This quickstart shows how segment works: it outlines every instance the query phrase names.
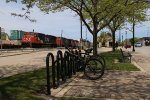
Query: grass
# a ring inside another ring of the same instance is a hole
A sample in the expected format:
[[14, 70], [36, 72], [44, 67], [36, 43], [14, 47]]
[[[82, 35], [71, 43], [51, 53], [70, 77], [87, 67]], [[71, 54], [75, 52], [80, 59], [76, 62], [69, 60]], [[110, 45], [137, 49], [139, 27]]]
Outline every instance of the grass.
[[110, 51], [110, 52], [101, 53], [101, 54], [104, 58], [106, 62], [106, 69], [109, 70], [113, 70], [128, 71], [140, 71], [137, 67], [130, 63], [125, 63], [121, 62], [121, 54], [119, 50], [117, 50], [114, 52]]
[[[46, 73], [44, 67], [43, 69], [35, 70], [37, 71], [27, 72], [22, 74], [18, 74], [10, 77], [0, 79], [0, 100], [44, 100], [41, 98], [36, 96], [40, 93], [47, 93], [45, 92], [46, 80]], [[116, 60], [120, 61], [121, 56], [120, 51], [115, 51], [117, 52], [108, 52], [100, 54], [104, 57], [106, 61], [106, 65], [108, 70], [113, 70], [130, 71], [138, 71], [139, 69], [132, 64], [130, 63], [124, 63], [118, 62], [116, 63], [115, 64], [114, 59], [118, 59]], [[87, 98], [68, 98], [62, 97], [64, 98], [60, 98], [57, 100], [87, 100]]]
[[36, 97], [37, 93], [41, 91], [41, 90], [46, 84], [46, 76], [45, 69], [42, 69], [34, 71], [21, 74], [16, 75], [9, 77], [1, 79], [0, 80], [0, 99], [3, 100], [43, 100], [42, 98]]

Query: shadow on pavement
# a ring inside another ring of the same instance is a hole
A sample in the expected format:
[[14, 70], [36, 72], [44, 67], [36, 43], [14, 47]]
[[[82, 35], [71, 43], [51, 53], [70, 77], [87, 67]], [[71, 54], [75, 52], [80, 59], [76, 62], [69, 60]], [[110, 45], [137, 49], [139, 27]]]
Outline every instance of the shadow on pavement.
[[74, 81], [67, 86], [71, 86], [71, 88], [62, 96], [77, 97], [95, 98], [102, 98], [119, 99], [150, 99], [150, 75], [144, 74], [146, 73], [136, 72], [108, 72], [103, 78], [103, 79], [96, 80], [94, 81], [86, 79], [82, 76], [80, 76], [74, 79]]

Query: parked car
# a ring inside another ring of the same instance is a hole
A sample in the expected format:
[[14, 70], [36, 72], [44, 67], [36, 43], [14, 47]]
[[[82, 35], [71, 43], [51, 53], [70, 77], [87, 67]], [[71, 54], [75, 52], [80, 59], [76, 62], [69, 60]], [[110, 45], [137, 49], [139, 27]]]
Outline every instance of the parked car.
[[131, 45], [125, 45], [124, 48], [131, 48]]
[[138, 42], [136, 44], [135, 42], [135, 47], [142, 47], [142, 43]]

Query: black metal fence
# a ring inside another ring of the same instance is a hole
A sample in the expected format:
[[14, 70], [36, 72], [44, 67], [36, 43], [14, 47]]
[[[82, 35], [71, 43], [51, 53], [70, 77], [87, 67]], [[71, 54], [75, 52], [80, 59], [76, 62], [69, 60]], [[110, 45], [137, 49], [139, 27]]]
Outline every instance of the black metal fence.
[[67, 51], [66, 50], [63, 54], [60, 50], [57, 52], [56, 59], [55, 59], [53, 54], [52, 53], [48, 53], [46, 59], [46, 64], [47, 80], [47, 94], [50, 95], [51, 95], [51, 88], [54, 88], [55, 89], [59, 87], [61, 83], [67, 82], [66, 81], [66, 79], [71, 78], [73, 74], [74, 76], [76, 73], [76, 72], [80, 70], [80, 66], [79, 65], [81, 64], [78, 64], [79, 60], [78, 62], [80, 55], [81, 57], [81, 51], [72, 51], [72, 53], [70, 53]]

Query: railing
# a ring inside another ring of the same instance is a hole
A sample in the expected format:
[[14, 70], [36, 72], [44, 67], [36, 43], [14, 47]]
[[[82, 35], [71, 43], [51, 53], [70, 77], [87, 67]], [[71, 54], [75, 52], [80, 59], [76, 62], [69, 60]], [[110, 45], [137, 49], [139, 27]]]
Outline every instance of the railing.
[[[61, 82], [65, 83], [67, 79], [72, 77], [72, 75], [75, 75], [77, 71], [79, 71], [78, 61], [78, 57], [81, 56], [79, 52], [80, 52], [82, 51], [77, 51], [77, 49], [74, 53], [74, 51], [70, 51], [73, 53], [70, 53], [66, 51], [63, 54], [60, 50], [57, 52], [56, 59], [57, 60], [53, 60], [55, 59], [53, 54], [52, 53], [48, 53], [46, 59], [46, 65], [47, 81], [47, 94], [50, 95], [51, 95], [51, 88], [55, 88], [54, 89], [59, 87]], [[50, 64], [51, 61], [51, 66]]]

